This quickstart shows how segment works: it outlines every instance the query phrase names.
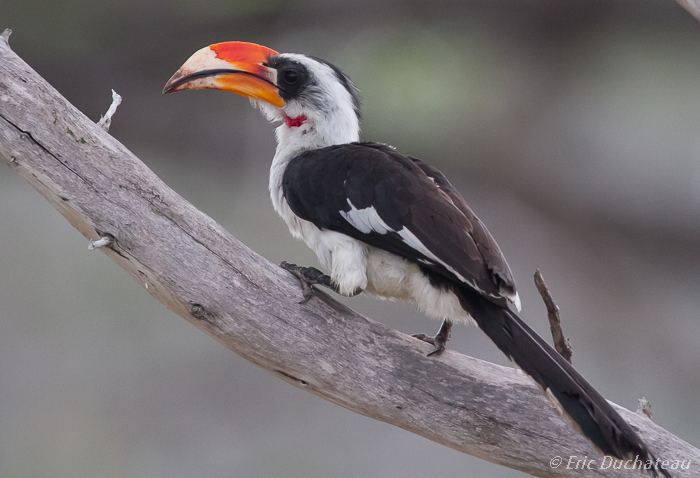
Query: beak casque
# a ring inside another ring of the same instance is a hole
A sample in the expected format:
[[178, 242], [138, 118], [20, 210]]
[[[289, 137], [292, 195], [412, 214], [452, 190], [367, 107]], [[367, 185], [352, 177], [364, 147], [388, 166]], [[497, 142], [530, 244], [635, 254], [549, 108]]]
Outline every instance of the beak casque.
[[285, 106], [285, 101], [280, 97], [277, 85], [277, 71], [266, 66], [267, 59], [279, 53], [266, 47], [252, 43], [240, 42], [224, 42], [211, 45], [200, 50], [193, 54], [168, 81], [163, 90], [163, 94], [188, 89], [217, 89], [233, 92], [246, 97], [265, 101], [279, 108]]

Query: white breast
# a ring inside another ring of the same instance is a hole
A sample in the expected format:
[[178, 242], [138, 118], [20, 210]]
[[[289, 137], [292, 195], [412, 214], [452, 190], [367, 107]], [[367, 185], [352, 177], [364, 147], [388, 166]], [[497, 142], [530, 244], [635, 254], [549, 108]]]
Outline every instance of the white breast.
[[303, 241], [310, 249], [314, 251], [323, 267], [339, 287], [339, 292], [344, 295], [351, 295], [359, 288], [363, 290], [367, 287], [366, 265], [367, 259], [367, 246], [363, 243], [343, 234], [327, 230], [321, 230], [312, 223], [296, 216], [291, 210], [283, 194], [282, 182], [285, 168], [292, 158], [279, 153], [279, 149], [271, 166], [269, 188], [274, 209], [280, 215], [287, 225], [292, 236]]

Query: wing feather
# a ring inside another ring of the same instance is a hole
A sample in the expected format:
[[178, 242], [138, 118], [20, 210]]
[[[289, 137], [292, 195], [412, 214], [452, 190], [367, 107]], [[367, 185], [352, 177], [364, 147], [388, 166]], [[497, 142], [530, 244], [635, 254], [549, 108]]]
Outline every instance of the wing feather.
[[452, 280], [466, 284], [494, 302], [503, 303], [505, 299], [516, 303], [517, 296], [511, 272], [496, 242], [459, 193], [437, 169], [419, 160], [402, 155], [386, 145], [375, 143], [352, 143], [303, 152], [292, 160], [286, 168], [283, 180], [283, 194], [293, 212], [321, 229], [333, 230], [416, 262]]

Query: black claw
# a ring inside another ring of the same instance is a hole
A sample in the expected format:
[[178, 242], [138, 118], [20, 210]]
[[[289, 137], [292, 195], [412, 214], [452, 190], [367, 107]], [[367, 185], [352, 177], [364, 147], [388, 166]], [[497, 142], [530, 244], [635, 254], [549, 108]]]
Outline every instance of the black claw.
[[439, 355], [443, 353], [446, 349], [446, 345], [443, 343], [435, 344], [435, 345], [436, 348], [431, 352], [426, 355], [429, 357], [435, 355]]
[[[299, 280], [304, 298], [299, 304], [307, 302], [312, 296], [315, 289], [311, 286], [318, 284], [329, 288], [339, 294], [338, 286], [332, 281], [330, 277], [314, 267], [303, 267], [283, 261], [278, 265], [297, 277]], [[351, 297], [361, 293], [364, 289], [358, 288], [352, 293]]]
[[297, 303], [299, 304], [303, 304], [309, 301], [313, 295], [314, 289], [312, 286], [307, 283], [302, 279], [300, 279], [300, 284], [301, 286], [303, 299]]
[[314, 289], [312, 286], [316, 284], [322, 285], [331, 288], [337, 292], [337, 286], [333, 284], [329, 276], [323, 273], [319, 270], [313, 267], [303, 267], [283, 261], [280, 264], [281, 267], [297, 277], [299, 280], [303, 296], [303, 300], [299, 304], [307, 303], [313, 295]]
[[411, 337], [413, 337], [425, 342], [432, 344], [434, 344], [434, 338], [424, 333], [419, 333], [421, 334], [412, 334]]
[[444, 352], [451, 333], [452, 322], [446, 319], [442, 323], [438, 333], [434, 336], [429, 336], [426, 334], [414, 334], [411, 336], [435, 346], [434, 350], [427, 354], [427, 356], [439, 355]]
[[313, 289], [312, 285], [318, 282], [308, 275], [310, 274], [305, 274], [307, 268], [302, 267], [295, 264], [291, 264], [283, 260], [279, 265], [282, 268], [286, 270], [296, 277], [299, 281], [303, 298], [299, 303], [300, 304], [308, 302], [313, 295]]

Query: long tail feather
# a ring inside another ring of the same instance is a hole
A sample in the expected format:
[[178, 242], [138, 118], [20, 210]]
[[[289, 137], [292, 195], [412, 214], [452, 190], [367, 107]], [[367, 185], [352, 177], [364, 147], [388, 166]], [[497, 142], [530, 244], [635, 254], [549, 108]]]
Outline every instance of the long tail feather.
[[[513, 312], [508, 309], [489, 301], [471, 290], [465, 288], [459, 292], [461, 304], [467, 310], [478, 325], [498, 347], [506, 355], [537, 382], [545, 391], [556, 399], [560, 407], [573, 421], [584, 435], [603, 453], [621, 459], [633, 459], [637, 457], [643, 462], [651, 461], [656, 463], [656, 457], [652, 454], [638, 435], [596, 390], [557, 352]], [[671, 478], [666, 470], [659, 469], [665, 477]], [[657, 471], [652, 467], [650, 471], [657, 477]]]

